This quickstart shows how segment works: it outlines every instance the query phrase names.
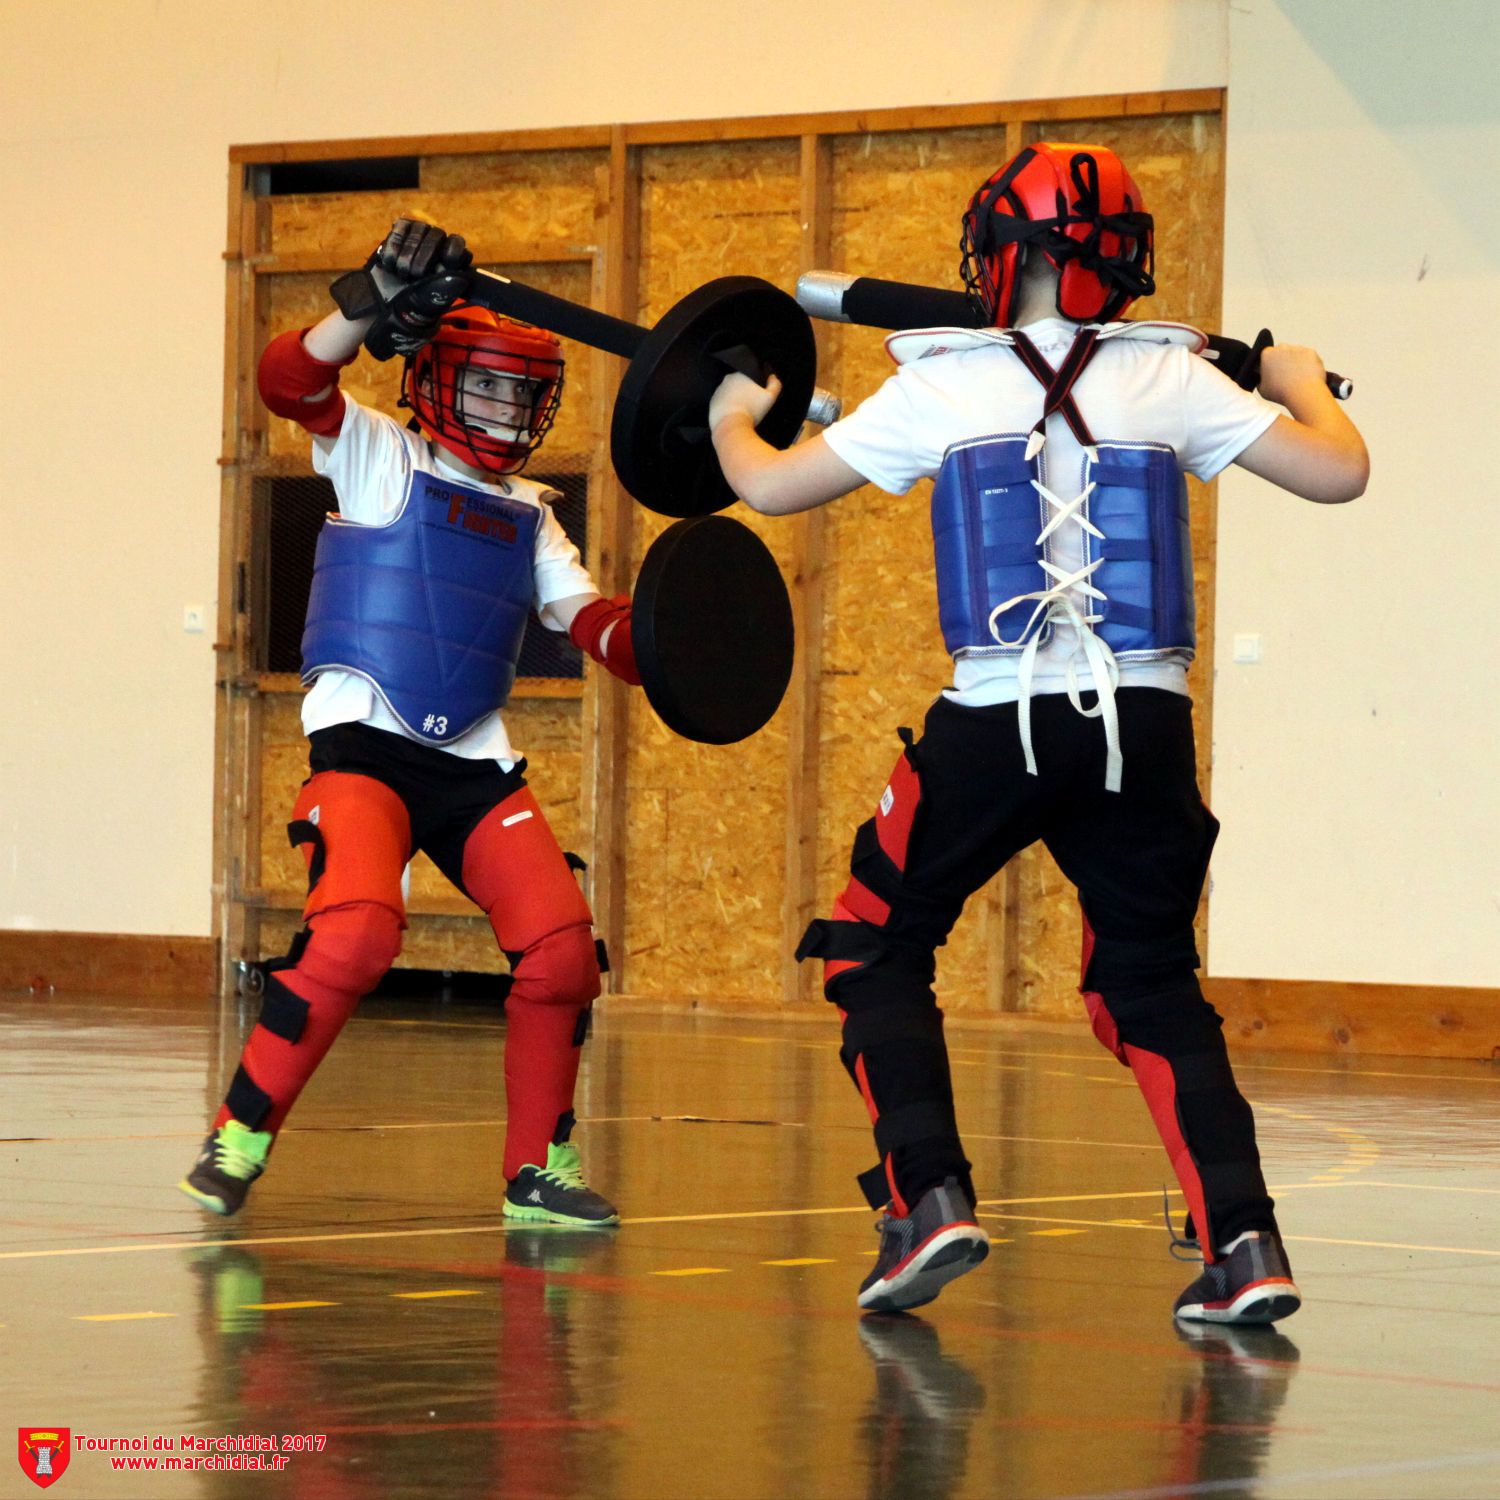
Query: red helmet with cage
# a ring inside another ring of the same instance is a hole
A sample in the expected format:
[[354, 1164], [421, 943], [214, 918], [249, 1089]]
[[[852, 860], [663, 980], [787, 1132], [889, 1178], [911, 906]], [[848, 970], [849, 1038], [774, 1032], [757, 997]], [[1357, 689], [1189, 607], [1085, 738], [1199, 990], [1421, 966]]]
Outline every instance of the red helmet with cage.
[[560, 402], [564, 365], [560, 340], [551, 332], [499, 315], [483, 307], [460, 303], [443, 314], [433, 338], [407, 360], [403, 378], [401, 404], [410, 408], [423, 432], [459, 459], [495, 475], [519, 472], [552, 425]]
[[1097, 145], [1044, 142], [1025, 148], [980, 187], [963, 215], [963, 280], [991, 325], [1010, 327], [1017, 311], [1022, 267], [1034, 247], [1059, 271], [1057, 305], [1060, 315], [1077, 322], [1116, 319], [1136, 298], [1153, 293], [1153, 221], [1133, 180], [1115, 152]]

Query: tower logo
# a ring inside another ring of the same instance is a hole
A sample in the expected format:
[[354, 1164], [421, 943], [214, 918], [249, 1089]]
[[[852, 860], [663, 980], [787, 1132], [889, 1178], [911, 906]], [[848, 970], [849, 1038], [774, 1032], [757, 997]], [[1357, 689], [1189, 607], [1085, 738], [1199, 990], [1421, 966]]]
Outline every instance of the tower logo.
[[69, 1428], [41, 1429], [19, 1427], [18, 1432], [18, 1460], [27, 1477], [40, 1487], [45, 1488], [53, 1484], [67, 1469], [71, 1452]]

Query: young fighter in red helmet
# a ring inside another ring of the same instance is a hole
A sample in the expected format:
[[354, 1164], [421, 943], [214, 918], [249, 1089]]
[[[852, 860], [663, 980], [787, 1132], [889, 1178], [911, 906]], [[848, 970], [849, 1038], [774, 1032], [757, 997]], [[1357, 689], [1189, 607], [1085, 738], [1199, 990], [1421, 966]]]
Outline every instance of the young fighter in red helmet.
[[[310, 432], [314, 470], [332, 481], [340, 507], [321, 532], [303, 642], [304, 720], [311, 762], [288, 832], [310, 866], [304, 930], [287, 959], [271, 964], [261, 1016], [184, 1191], [216, 1214], [237, 1212], [297, 1097], [361, 997], [373, 989], [399, 952], [405, 915], [401, 878], [419, 848], [485, 912], [513, 970], [506, 1006], [506, 1217], [584, 1225], [616, 1224], [616, 1209], [585, 1184], [570, 1133], [576, 1069], [600, 975], [590, 910], [531, 790], [502, 718], [530, 607], [623, 680], [637, 682], [627, 601], [602, 599], [549, 506], [555, 493], [519, 474], [555, 418], [563, 380], [562, 348], [554, 335], [457, 301], [469, 257], [461, 239], [420, 221], [399, 220], [363, 271], [334, 284], [340, 308], [309, 330], [282, 333], [261, 356], [258, 385], [266, 406]], [[378, 355], [405, 354], [401, 404], [413, 410], [415, 431], [346, 397], [338, 377], [366, 339]]]
[[710, 414], [715, 446], [732, 487], [756, 510], [776, 515], [809, 509], [871, 481], [898, 495], [929, 475], [941, 625], [955, 675], [898, 761], [873, 819], [856, 834], [848, 886], [798, 951], [825, 960], [825, 992], [843, 1015], [843, 1061], [865, 1096], [882, 1162], [860, 1180], [875, 1207], [887, 1204], [878, 1258], [858, 1297], [867, 1310], [915, 1308], [985, 1257], [988, 1237], [973, 1220], [974, 1191], [956, 1123], [941, 1017], [933, 991], [935, 956], [968, 897], [1018, 851], [1040, 839], [1078, 889], [1084, 920], [1082, 989], [1097, 1037], [1134, 1071], [1189, 1205], [1206, 1266], [1173, 1309], [1179, 1317], [1234, 1322], [1280, 1319], [1299, 1304], [1260, 1167], [1251, 1109], [1236, 1088], [1217, 1015], [1199, 989], [1193, 922], [1218, 824], [1198, 796], [1186, 669], [1194, 651], [1194, 610], [1184, 470], [1206, 481], [1234, 462], [1311, 501], [1342, 502], [1362, 494], [1369, 468], [1363, 442], [1326, 388], [1320, 358], [1308, 348], [1272, 347], [1263, 355], [1261, 397], [1242, 390], [1194, 353], [1196, 330], [1113, 321], [1152, 290], [1152, 220], [1124, 165], [1104, 147], [1049, 143], [1027, 148], [979, 188], [963, 219], [964, 277], [991, 327], [893, 335], [898, 372], [847, 418], [805, 443], [777, 453], [753, 432], [775, 394], [736, 374], [721, 386]]

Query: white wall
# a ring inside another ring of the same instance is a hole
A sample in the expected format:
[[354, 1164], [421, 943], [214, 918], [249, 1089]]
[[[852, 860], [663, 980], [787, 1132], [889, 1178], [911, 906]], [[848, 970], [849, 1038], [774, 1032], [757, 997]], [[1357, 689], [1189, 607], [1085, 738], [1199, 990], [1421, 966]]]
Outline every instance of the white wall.
[[[1366, 496], [1348, 507], [1313, 508], [1235, 471], [1221, 480], [1213, 805], [1224, 822], [1210, 906], [1210, 970], [1221, 975], [1500, 985], [1500, 696], [1492, 609], [1500, 547], [1500, 478], [1494, 455], [1500, 314], [1500, 8], [1490, 0], [1444, 0], [1420, 9], [1398, 0], [1237, 0], [1230, 10], [1225, 322], [1234, 333], [1268, 324], [1282, 340], [1311, 343], [1357, 380], [1351, 408], [1372, 452], [1373, 477]], [[1265, 659], [1252, 667], [1230, 661], [1235, 633], [1260, 633]]]
[[[0, 237], [0, 294], [5, 297], [0, 490], [0, 926], [189, 934], [208, 932], [213, 713], [210, 638], [181, 632], [183, 606], [215, 603], [227, 150], [231, 144], [891, 106], [1231, 85], [1227, 326], [1316, 342], [1360, 378], [1354, 411], [1371, 436], [1377, 479], [1358, 506], [1326, 514], [1234, 478], [1223, 485], [1219, 635], [1259, 630], [1267, 655], [1259, 668], [1220, 668], [1214, 802], [1228, 826], [1216, 870], [1210, 962], [1217, 973], [1497, 983], [1496, 794], [1481, 762], [1497, 739], [1479, 579], [1495, 545], [1494, 484], [1458, 451], [1471, 424], [1484, 428], [1482, 349], [1430, 348], [1431, 332], [1495, 325], [1494, 212], [1494, 13], [1490, 0], [1452, 0], [1423, 10], [1371, 0], [1026, 0], [682, 6], [680, 0], [532, 5], [456, 0], [427, 15], [392, 0], [268, 0], [241, 9], [174, 0], [27, 0], [9, 7], [0, 79], [0, 174], [8, 231]], [[1372, 181], [1391, 181], [1380, 222], [1354, 218]], [[462, 67], [441, 58], [445, 38], [461, 38]], [[1441, 661], [1424, 643], [1440, 630], [1451, 643]]]

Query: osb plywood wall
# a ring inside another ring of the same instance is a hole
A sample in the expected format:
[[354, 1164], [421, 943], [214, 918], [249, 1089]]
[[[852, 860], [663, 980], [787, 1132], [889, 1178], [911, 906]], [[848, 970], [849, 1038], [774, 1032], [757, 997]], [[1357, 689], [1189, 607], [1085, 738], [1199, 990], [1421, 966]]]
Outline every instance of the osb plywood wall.
[[[788, 704], [759, 735], [736, 747], [698, 746], [672, 736], [632, 693], [621, 755], [623, 920], [611, 939], [623, 992], [656, 1000], [775, 1005], [785, 998], [783, 909], [789, 821], [800, 815], [789, 777], [796, 720]], [[871, 812], [899, 750], [897, 725], [918, 727], [950, 671], [938, 632], [927, 515], [928, 484], [899, 499], [867, 487], [828, 508], [823, 526], [823, 648], [817, 678], [816, 909], [825, 912], [846, 878], [850, 838]], [[802, 142], [784, 139], [704, 140], [636, 147], [638, 274], [630, 291], [646, 324], [704, 281], [726, 274], [756, 274], [790, 290], [807, 263]], [[419, 192], [274, 200], [273, 250], [357, 264], [397, 213], [419, 214], [465, 234], [482, 253], [520, 244], [586, 252], [599, 245], [607, 153], [585, 149], [425, 157]], [[975, 186], [1005, 158], [1018, 126], [996, 125], [834, 133], [826, 139], [828, 263], [835, 269], [957, 288], [958, 216]], [[1091, 139], [1117, 148], [1140, 183], [1157, 221], [1159, 295], [1136, 312], [1217, 328], [1221, 237], [1221, 120], [1216, 111], [1055, 121], [1021, 126], [1020, 138]], [[972, 903], [939, 961], [939, 994], [949, 1010], [1075, 1014], [1079, 924], [1073, 893], [1044, 851], [1029, 851]], [[260, 930], [264, 953], [276, 952], [298, 924], [290, 905], [304, 878], [281, 829], [305, 764], [294, 693], [272, 698], [263, 717], [261, 887], [278, 895]], [[513, 738], [529, 754], [530, 776], [563, 843], [608, 858], [579, 816], [586, 716], [577, 702], [528, 698], [506, 710]], [[413, 878], [413, 918], [404, 964], [494, 969], [493, 944], [434, 870], [419, 863]], [[570, 345], [567, 398], [544, 455], [583, 469], [598, 450], [610, 363]], [[825, 327], [819, 380], [854, 405], [891, 370], [878, 331]], [[270, 280], [265, 331], [314, 320], [325, 306], [327, 275], [289, 269]], [[1211, 657], [1213, 494], [1194, 483], [1194, 538], [1198, 564], [1200, 664]], [[538, 261], [506, 272], [580, 302], [600, 283], [590, 261]], [[798, 573], [801, 526], [732, 509], [767, 542], [789, 580]], [[399, 370], [361, 359], [344, 381], [356, 398], [392, 407]], [[630, 574], [667, 521], [627, 502]], [[266, 453], [287, 463], [307, 450], [296, 429], [270, 422]], [[1205, 785], [1207, 736], [1200, 665], [1200, 759]]]

